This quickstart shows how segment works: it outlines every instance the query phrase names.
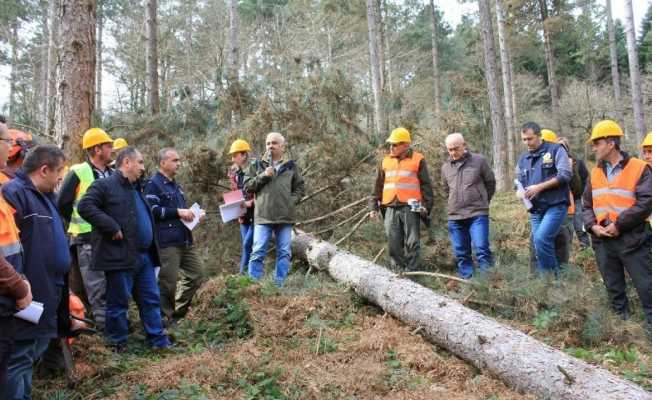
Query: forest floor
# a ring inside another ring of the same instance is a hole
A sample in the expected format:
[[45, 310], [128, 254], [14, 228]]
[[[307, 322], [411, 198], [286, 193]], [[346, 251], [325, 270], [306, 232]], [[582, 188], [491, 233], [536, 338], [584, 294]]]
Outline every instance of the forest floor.
[[[132, 319], [135, 328], [127, 353], [113, 354], [103, 343], [99, 336], [82, 338], [75, 343], [77, 372], [80, 382], [74, 390], [65, 389], [64, 378], [36, 378], [34, 399], [414, 399], [437, 398], [474, 399], [524, 399], [533, 398], [510, 389], [501, 382], [427, 341], [414, 331], [322, 273], [306, 275], [306, 266], [296, 261], [286, 286], [279, 291], [267, 278], [258, 284], [227, 273], [234, 271], [237, 260], [237, 247], [227, 247], [219, 259], [205, 257], [208, 269], [217, 274], [200, 291], [191, 313], [172, 333], [176, 340], [173, 354], [154, 354], [145, 348], [136, 313]], [[531, 277], [528, 265], [528, 217], [512, 194], [501, 194], [493, 203], [491, 214], [492, 244], [498, 261], [494, 271], [471, 286], [428, 277], [416, 279], [422, 284], [457, 299], [478, 310], [587, 362], [601, 366], [652, 391], [652, 344], [642, 328], [639, 302], [632, 292], [634, 319], [624, 323], [609, 311], [591, 250], [574, 251], [570, 265], [565, 267], [562, 279], [556, 284]], [[444, 227], [432, 227], [429, 238], [424, 232], [423, 269], [455, 274]], [[379, 222], [368, 221], [353, 234], [343, 247], [372, 259], [383, 245], [382, 229]], [[343, 227], [333, 232], [332, 237], [341, 237], [350, 229]], [[378, 263], [387, 264], [387, 256], [381, 256]], [[213, 242], [208, 249], [221, 245]]]

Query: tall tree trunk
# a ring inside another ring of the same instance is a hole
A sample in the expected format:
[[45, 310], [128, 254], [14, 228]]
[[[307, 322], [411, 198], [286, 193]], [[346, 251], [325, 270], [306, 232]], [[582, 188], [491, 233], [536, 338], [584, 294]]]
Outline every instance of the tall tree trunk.
[[507, 38], [507, 31], [505, 11], [501, 0], [495, 0], [497, 19], [501, 66], [503, 84], [504, 116], [507, 135], [507, 149], [508, 171], [514, 170], [515, 164], [515, 144], [513, 139], [515, 127], [513, 123], [514, 122], [512, 85], [512, 80], [510, 68], [510, 55]]
[[17, 88], [18, 57], [18, 21], [14, 20], [11, 24], [10, 29], [11, 60], [10, 84], [9, 103], [9, 123], [16, 119], [17, 106], [16, 102]]
[[57, 93], [57, 70], [59, 62], [57, 58], [58, 54], [59, 38], [60, 34], [59, 29], [59, 19], [58, 10], [61, 8], [59, 4], [61, 0], [49, 0], [48, 8], [49, 20], [50, 25], [49, 30], [48, 50], [47, 61], [48, 67], [46, 104], [44, 135], [51, 137], [55, 137], [54, 130], [54, 106]]
[[299, 231], [292, 237], [292, 254], [305, 261], [314, 269], [328, 272], [336, 281], [351, 288], [361, 296], [412, 328], [418, 327], [428, 340], [452, 353], [492, 376], [496, 376], [508, 385], [520, 391], [531, 394], [540, 399], [584, 400], [589, 399], [612, 400], [649, 400], [652, 396], [640, 386], [614, 375], [605, 369], [587, 363], [549, 346], [522, 332], [466, 307], [454, 299], [439, 294], [408, 279], [399, 276], [385, 268]]
[[539, 0], [540, 14], [543, 32], [544, 45], [549, 91], [551, 98], [551, 105], [554, 123], [555, 124], [554, 129], [557, 134], [561, 134], [562, 126], [559, 102], [560, 95], [555, 68], [555, 62], [552, 44], [552, 34], [547, 22], [548, 14], [547, 0]]
[[376, 17], [376, 0], [367, 0], [367, 18], [368, 26], [369, 48], [371, 76], [371, 83], [374, 100], [374, 120], [375, 134], [380, 141], [385, 134], [386, 130], [384, 125], [385, 119], [383, 105], [383, 96], [381, 84], [381, 72], [378, 51], [378, 45], [377, 41], [378, 35]]
[[433, 78], [434, 98], [434, 109], [437, 125], [440, 125], [441, 113], [442, 108], [441, 105], [441, 82], [439, 64], [437, 29], [438, 24], [434, 0], [430, 0], [430, 12], [431, 31], [432, 53]]
[[632, 4], [632, 0], [625, 0], [625, 27], [627, 43], [630, 77], [631, 92], [634, 115], [637, 144], [642, 143], [646, 132], [641, 85], [640, 70], [635, 31], [634, 18]]
[[516, 77], [515, 76], [512, 58], [510, 56], [509, 61], [509, 72], [511, 79], [510, 84], [510, 90], [512, 94], [511, 100], [512, 104], [512, 108], [513, 116], [512, 116], [514, 131], [512, 132], [508, 132], [508, 140], [512, 141], [513, 154], [512, 156], [515, 161], [518, 160], [518, 145], [521, 141], [520, 136], [520, 125], [518, 116], [517, 99], [517, 95], [514, 82]]
[[103, 4], [104, 0], [99, 0], [97, 6], [97, 24], [96, 47], [96, 92], [95, 97], [96, 101], [95, 112], [101, 122], [102, 117], [102, 83], [103, 61], [102, 57], [103, 47], [103, 35], [104, 15]]
[[479, 5], [481, 32], [483, 42], [485, 65], [485, 75], [491, 112], [493, 157], [493, 163], [497, 184], [497, 189], [502, 190], [507, 187], [508, 177], [505, 170], [505, 128], [502, 103], [497, 83], [497, 70], [493, 29], [491, 15], [489, 0], [478, 0]]
[[[47, 113], [48, 81], [47, 83], [48, 75], [48, 49], [49, 35], [48, 0], [42, 0], [40, 2], [42, 17], [42, 35], [43, 35], [41, 47], [41, 65], [39, 82], [40, 84], [39, 92], [40, 96], [39, 113], [40, 111], [39, 120], [43, 128], [45, 128], [47, 117]], [[49, 0], [51, 2], [55, 0]]]
[[151, 115], [155, 115], [159, 114], [160, 110], [159, 83], [158, 70], [158, 40], [157, 5], [157, 0], [147, 0], [146, 14], [146, 65], [148, 77], [148, 99], [148, 110]]
[[393, 94], [393, 82], [392, 71], [391, 56], [389, 34], [389, 30], [387, 29], [388, 23], [391, 27], [391, 23], [389, 19], [389, 9], [387, 5], [387, 1], [383, 0], [384, 20], [384, 27], [383, 32], [385, 52], [385, 63], [386, 87], [389, 94]]
[[64, 147], [70, 160], [74, 162], [82, 159], [81, 148], [81, 139], [83, 134], [91, 125], [91, 118], [95, 102], [94, 98], [95, 68], [95, 44], [96, 2], [92, 0], [60, 0], [59, 5], [58, 16], [60, 24], [60, 51], [59, 64], [57, 70], [57, 92], [55, 104], [55, 123], [54, 127], [56, 144]]
[[385, 45], [384, 41], [385, 35], [384, 33], [385, 29], [382, 10], [380, 5], [381, 0], [375, 0], [375, 12], [377, 24], [377, 51], [379, 63], [380, 71], [381, 90], [384, 94], [386, 91], [386, 81], [385, 58]]
[[618, 64], [618, 57], [616, 44], [615, 31], [612, 14], [611, 0], [606, 0], [607, 22], [609, 40], [611, 67], [612, 86], [614, 93], [614, 98], [616, 105], [616, 110], [617, 114], [616, 117], [620, 125], [625, 129], [623, 105], [621, 90], [619, 69]]
[[229, 18], [229, 50], [227, 60], [227, 75], [232, 103], [231, 122], [234, 124], [239, 123], [242, 113], [240, 102], [238, 75], [239, 59], [238, 38], [239, 22], [237, 6], [238, 2], [237, 0], [229, 0], [228, 6]]

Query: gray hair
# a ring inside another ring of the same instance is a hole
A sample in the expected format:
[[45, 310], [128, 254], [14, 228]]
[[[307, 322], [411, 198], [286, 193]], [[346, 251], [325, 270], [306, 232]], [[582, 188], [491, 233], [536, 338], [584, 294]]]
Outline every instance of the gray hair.
[[157, 163], [160, 165], [163, 161], [167, 159], [168, 157], [167, 153], [171, 152], [172, 151], [176, 152], [176, 149], [175, 149], [171, 147], [166, 147], [159, 150], [158, 154]]
[[131, 160], [133, 160], [135, 156], [139, 153], [137, 149], [136, 148], [131, 146], [128, 146], [122, 149], [121, 149], [117, 157], [116, 162], [116, 168], [120, 168], [124, 163], [124, 161], [128, 158]]
[[280, 140], [280, 144], [285, 144], [285, 138], [281, 133], [277, 132], [270, 132], [267, 136], [266, 140], [267, 139], [271, 137], [274, 137]]
[[445, 140], [446, 145], [457, 142], [464, 143], [466, 143], [462, 134], [457, 132], [455, 133], [448, 134]]

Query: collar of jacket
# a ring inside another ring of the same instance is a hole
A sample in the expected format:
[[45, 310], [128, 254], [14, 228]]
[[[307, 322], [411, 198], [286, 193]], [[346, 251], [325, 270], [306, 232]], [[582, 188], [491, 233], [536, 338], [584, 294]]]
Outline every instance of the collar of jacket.
[[176, 180], [167, 178], [164, 174], [159, 171], [161, 170], [157, 171], [155, 175], [159, 177], [161, 180], [163, 184], [170, 184], [168, 183], [176, 184]]
[[[621, 150], [620, 153], [622, 157], [618, 164], [621, 168], [624, 168], [631, 158], [631, 156], [626, 152]], [[602, 160], [599, 164], [600, 166], [606, 174], [606, 170], [607, 164], [609, 162]]]
[[31, 179], [27, 173], [21, 168], [16, 172], [15, 179], [19, 180], [25, 188], [35, 193], [40, 196], [46, 197], [52, 200], [54, 199], [54, 193], [43, 193], [38, 190], [34, 185]]
[[551, 144], [547, 142], [543, 141], [542, 141], [541, 145], [536, 149], [532, 151], [528, 151], [527, 158], [532, 158], [536, 157], [541, 156], [541, 154], [547, 151], [550, 151]]
[[115, 174], [121, 185], [131, 187], [129, 188], [134, 188], [134, 187], [137, 182], [137, 181], [134, 183], [130, 182], [128, 178], [124, 176], [121, 170], [117, 169], [116, 168]]

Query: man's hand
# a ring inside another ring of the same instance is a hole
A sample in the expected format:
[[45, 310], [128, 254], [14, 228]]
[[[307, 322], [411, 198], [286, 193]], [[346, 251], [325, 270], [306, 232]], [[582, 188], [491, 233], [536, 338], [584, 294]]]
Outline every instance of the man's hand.
[[188, 209], [178, 209], [178, 215], [183, 221], [190, 222], [194, 219], [195, 216], [192, 210]]
[[254, 200], [252, 199], [250, 200], [248, 200], [244, 202], [244, 204], [245, 208], [249, 208], [253, 207], [254, 203]]
[[274, 168], [270, 166], [265, 169], [264, 174], [269, 177], [273, 177], [275, 173], [275, 169]]
[[123, 234], [121, 230], [119, 230], [112, 236], [112, 240], [123, 240]]
[[525, 188], [525, 190], [523, 194], [526, 198], [531, 200], [532, 199], [538, 195], [542, 190], [542, 188], [540, 184], [535, 184]]
[[21, 299], [16, 300], [16, 307], [20, 310], [27, 308], [32, 301], [33, 299], [32, 297], [31, 286], [27, 280], [23, 280], [28, 287], [28, 291], [26, 295]]
[[373, 210], [375, 211], [370, 211], [369, 214], [369, 218], [372, 219], [376, 219], [378, 216], [378, 211]]
[[615, 223], [611, 222], [608, 226], [604, 228], [606, 233], [611, 237], [616, 237], [620, 235], [620, 233], [618, 229], [615, 224]]
[[597, 224], [596, 224], [591, 227], [591, 230], [596, 236], [601, 237], [612, 237], [612, 234], [608, 232], [606, 228], [601, 226]]

